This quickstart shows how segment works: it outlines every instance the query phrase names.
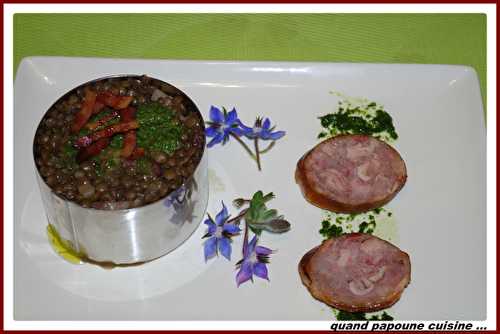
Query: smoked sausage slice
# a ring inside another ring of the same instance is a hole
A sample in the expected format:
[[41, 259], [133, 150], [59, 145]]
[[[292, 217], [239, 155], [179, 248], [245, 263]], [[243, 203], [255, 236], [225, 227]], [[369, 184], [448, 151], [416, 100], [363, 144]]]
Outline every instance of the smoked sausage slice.
[[410, 260], [408, 255], [390, 243], [372, 235], [361, 233], [351, 233], [327, 240], [304, 255], [299, 264], [299, 272], [303, 283], [315, 298], [338, 309], [350, 312], [373, 312], [389, 307], [399, 300], [403, 291], [410, 281]]
[[407, 175], [405, 163], [397, 151], [388, 144], [369, 135], [340, 135], [321, 142], [303, 156], [298, 162], [295, 174], [295, 178], [305, 198], [314, 205], [327, 210], [342, 213], [358, 213], [381, 207], [393, 199], [405, 184]]

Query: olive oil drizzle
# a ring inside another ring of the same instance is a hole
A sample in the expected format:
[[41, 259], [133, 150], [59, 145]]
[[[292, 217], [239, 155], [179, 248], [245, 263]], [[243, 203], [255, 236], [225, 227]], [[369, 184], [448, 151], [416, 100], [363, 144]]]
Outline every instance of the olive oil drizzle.
[[105, 261], [101, 262], [90, 259], [82, 252], [77, 252], [72, 246], [70, 241], [63, 239], [52, 224], [48, 224], [46, 230], [49, 243], [54, 251], [66, 261], [72, 264], [82, 264], [87, 263], [91, 264], [96, 265], [104, 269], [112, 269], [118, 267], [128, 267], [141, 265], [150, 261], [146, 261], [128, 264], [117, 264], [109, 261]]

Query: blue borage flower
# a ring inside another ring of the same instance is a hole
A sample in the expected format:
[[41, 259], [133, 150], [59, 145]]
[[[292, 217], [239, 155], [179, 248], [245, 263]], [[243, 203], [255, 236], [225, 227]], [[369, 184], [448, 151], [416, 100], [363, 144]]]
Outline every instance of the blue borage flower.
[[[233, 201], [233, 205], [242, 210], [235, 216], [230, 218], [230, 214], [222, 201], [222, 209], [217, 215], [214, 220], [208, 214], [208, 219], [204, 222], [208, 227], [208, 232], [201, 238], [208, 238], [204, 244], [204, 249], [205, 261], [221, 253], [226, 259], [230, 260], [231, 254], [231, 238], [241, 232], [239, 225], [244, 224], [243, 242], [242, 251], [242, 259], [235, 264], [238, 271], [236, 275], [236, 283], [238, 287], [242, 284], [250, 280], [253, 282], [253, 275], [269, 281], [268, 270], [267, 266], [270, 256], [274, 251], [258, 244], [263, 230], [267, 233], [284, 233], [290, 230], [290, 223], [284, 219], [283, 215], [277, 216], [277, 209], [270, 209], [265, 205], [275, 197], [272, 192], [265, 194], [259, 189], [250, 199], [238, 198]], [[247, 206], [246, 208], [242, 209], [243, 206]]]
[[269, 261], [269, 257], [273, 250], [262, 246], [257, 246], [258, 239], [255, 234], [251, 241], [244, 247], [243, 252], [243, 258], [236, 264], [239, 270], [236, 276], [236, 282], [238, 286], [247, 281], [251, 279], [253, 283], [253, 275], [254, 275], [263, 279], [269, 280], [268, 275], [268, 271], [266, 265]]
[[[222, 110], [212, 105], [209, 112], [210, 121], [205, 122], [210, 126], [205, 130], [205, 135], [211, 139], [206, 146], [210, 148], [219, 143], [223, 145], [232, 137], [243, 146], [243, 147], [253, 160], [257, 163], [257, 167], [260, 172], [261, 169], [261, 156], [271, 150], [277, 140], [283, 137], [287, 133], [284, 131], [274, 131], [276, 126], [271, 126], [271, 122], [269, 118], [257, 117], [252, 127], [247, 126], [239, 120], [235, 107], [228, 113], [223, 106]], [[266, 148], [262, 149], [259, 148], [259, 140], [272, 141]], [[245, 137], [253, 141], [254, 151], [243, 141], [241, 137]]]
[[205, 135], [208, 137], [213, 138], [207, 145], [209, 148], [215, 145], [220, 143], [224, 144], [228, 141], [231, 134], [238, 136], [244, 135], [244, 130], [240, 128], [241, 121], [240, 123], [235, 107], [228, 113], [224, 107], [222, 111], [215, 106], [211, 106], [209, 115], [211, 121], [206, 123], [210, 125], [205, 131]]
[[273, 132], [275, 126], [271, 128], [271, 122], [269, 118], [265, 118], [264, 122], [261, 117], [258, 117], [255, 122], [253, 127], [248, 127], [240, 122], [240, 126], [243, 130], [245, 136], [251, 139], [255, 139], [256, 138], [264, 140], [277, 140], [283, 137], [287, 133], [284, 131], [277, 131]]
[[222, 201], [222, 210], [215, 216], [215, 221], [210, 217], [203, 222], [208, 226], [208, 232], [202, 237], [207, 239], [204, 244], [204, 251], [205, 261], [215, 256], [220, 252], [226, 259], [230, 260], [231, 254], [231, 237], [237, 234], [241, 231], [239, 227], [233, 224], [226, 223], [229, 217], [229, 214], [227, 208]]

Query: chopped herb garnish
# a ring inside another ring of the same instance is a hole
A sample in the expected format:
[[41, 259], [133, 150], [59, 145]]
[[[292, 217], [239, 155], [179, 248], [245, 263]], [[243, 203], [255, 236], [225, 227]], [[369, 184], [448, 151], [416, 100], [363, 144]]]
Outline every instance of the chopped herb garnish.
[[340, 100], [338, 108], [336, 112], [325, 115], [319, 118], [322, 126], [326, 131], [322, 131], [317, 138], [324, 138], [328, 136], [335, 136], [341, 134], [360, 134], [371, 135], [383, 140], [396, 140], [398, 137], [394, 127], [392, 118], [381, 106], [374, 102], [359, 104], [353, 104], [347, 100]]
[[114, 136], [113, 136], [110, 142], [109, 147], [113, 149], [121, 149], [123, 145], [123, 140], [124, 136], [122, 134], [118, 134]]
[[368, 223], [365, 221], [364, 221], [359, 225], [359, 229], [358, 231], [359, 233], [363, 233], [372, 234], [374, 231], [376, 227], [376, 225], [375, 221], [372, 221]]
[[157, 103], [149, 103], [138, 107], [137, 112], [137, 119], [139, 123], [139, 127], [137, 130], [137, 145], [151, 151], [161, 151], [170, 154], [176, 150], [180, 144], [183, 128], [179, 123], [174, 121], [174, 113], [169, 109]]
[[[326, 239], [339, 236], [343, 234], [357, 232], [371, 234], [375, 233], [377, 226], [381, 226], [384, 231], [387, 226], [387, 217], [391, 217], [392, 213], [386, 209], [382, 208], [378, 208], [362, 213], [343, 214], [341, 213], [328, 212], [321, 223], [321, 228], [318, 232]], [[379, 215], [384, 212], [383, 216]]]
[[76, 156], [78, 152], [78, 150], [72, 145], [72, 141], [67, 141], [64, 145], [61, 152], [60, 159], [66, 167], [71, 168], [76, 167]]
[[331, 224], [331, 222], [327, 220], [323, 220], [321, 224], [322, 224], [322, 228], [319, 231], [322, 236], [326, 239], [330, 239], [329, 238], [341, 236], [344, 232], [342, 227], [334, 224]]

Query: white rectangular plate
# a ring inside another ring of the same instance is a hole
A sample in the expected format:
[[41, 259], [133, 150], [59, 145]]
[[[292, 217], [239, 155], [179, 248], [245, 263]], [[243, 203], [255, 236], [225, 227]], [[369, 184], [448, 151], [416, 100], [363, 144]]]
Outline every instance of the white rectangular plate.
[[[335, 111], [337, 100], [329, 91], [334, 90], [355, 97], [364, 97], [382, 104], [393, 117], [399, 137], [395, 145], [408, 165], [408, 183], [388, 206], [395, 215], [399, 232], [398, 246], [411, 255], [412, 280], [401, 299], [388, 313], [401, 320], [466, 319], [482, 320], [486, 318], [486, 160], [485, 125], [477, 76], [471, 68], [457, 66], [255, 62], [182, 61], [36, 57], [25, 59], [20, 65], [15, 83], [14, 138], [15, 203], [14, 210], [15, 253], [14, 264], [14, 312], [16, 320], [332, 320], [334, 316], [330, 308], [313, 299], [299, 279], [297, 263], [305, 252], [322, 241], [319, 231], [323, 211], [305, 202], [294, 180], [295, 165], [302, 154], [316, 144], [320, 126], [317, 116]], [[203, 223], [189, 240], [171, 254], [142, 266], [105, 270], [92, 265], [71, 265], [52, 252], [45, 234], [46, 221], [34, 176], [32, 153], [32, 138], [40, 118], [53, 102], [68, 90], [88, 80], [115, 74], [147, 74], [178, 86], [192, 98], [207, 118], [210, 105], [236, 107], [243, 122], [250, 123], [259, 115], [269, 116], [287, 134], [263, 160], [263, 172], [259, 172], [236, 142], [209, 149], [210, 197], [209, 212], [217, 213], [221, 200], [228, 204], [236, 197], [249, 196], [257, 190], [272, 191], [278, 196], [272, 204], [292, 222], [292, 231], [282, 235], [263, 234], [262, 244], [277, 250], [269, 266], [270, 282], [259, 279], [236, 288], [234, 263], [240, 258], [241, 237], [233, 243], [233, 262], [220, 258], [204, 263], [201, 236], [206, 232]]]

